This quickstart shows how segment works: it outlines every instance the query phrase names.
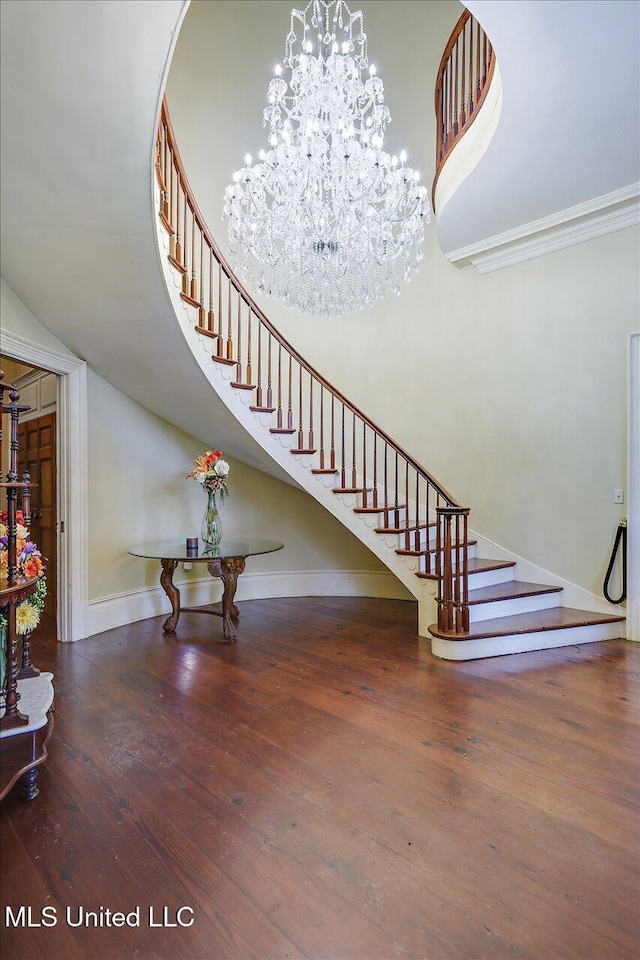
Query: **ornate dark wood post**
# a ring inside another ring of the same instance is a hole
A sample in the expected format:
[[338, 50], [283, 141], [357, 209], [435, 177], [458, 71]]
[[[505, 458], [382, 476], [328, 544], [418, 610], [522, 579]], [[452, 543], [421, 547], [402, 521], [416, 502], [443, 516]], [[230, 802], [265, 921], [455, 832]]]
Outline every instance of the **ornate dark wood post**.
[[[469, 508], [447, 506], [435, 508], [438, 520], [436, 550], [439, 558], [438, 599], [438, 629], [454, 636], [461, 636], [469, 632], [468, 575], [468, 522]], [[452, 524], [454, 520], [455, 538], [452, 534]]]

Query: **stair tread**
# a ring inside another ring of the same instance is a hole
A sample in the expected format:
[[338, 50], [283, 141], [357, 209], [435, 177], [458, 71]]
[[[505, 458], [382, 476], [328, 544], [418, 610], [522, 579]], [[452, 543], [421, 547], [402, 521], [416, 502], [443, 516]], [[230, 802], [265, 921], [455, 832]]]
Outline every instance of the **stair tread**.
[[380, 534], [386, 534], [390, 535], [395, 534], [409, 534], [414, 533], [419, 530], [427, 529], [427, 526], [432, 528], [437, 526], [436, 522], [432, 522], [428, 524], [424, 523], [417, 526], [413, 525], [408, 528], [404, 526], [400, 527], [377, 527], [374, 532]]
[[332, 487], [332, 492], [336, 494], [363, 493], [368, 492], [372, 492], [373, 488], [369, 487]]
[[390, 506], [362, 507], [354, 508], [354, 513], [390, 513], [407, 509], [405, 504], [397, 504], [399, 505]]
[[479, 604], [503, 600], [553, 593], [558, 593], [562, 592], [562, 587], [553, 586], [522, 581], [515, 580], [501, 583], [469, 590], [469, 604]]
[[[501, 569], [515, 566], [516, 561], [503, 561], [477, 557], [468, 560], [467, 570], [469, 574]], [[417, 572], [415, 576], [425, 579], [437, 579], [436, 574], [423, 572]]]
[[219, 334], [200, 325], [196, 325], [195, 330], [202, 335], [212, 338], [218, 338]]
[[180, 297], [183, 301], [196, 308], [199, 308], [203, 306], [202, 302], [192, 297], [188, 294], [184, 293], [180, 293]]
[[[624, 621], [625, 617], [621, 615], [612, 615], [563, 607], [548, 609], [482, 621], [471, 625], [469, 632], [461, 640], [483, 639], [500, 636], [541, 632]], [[428, 631], [438, 638], [453, 639], [447, 633], [438, 630], [437, 624], [432, 624]]]

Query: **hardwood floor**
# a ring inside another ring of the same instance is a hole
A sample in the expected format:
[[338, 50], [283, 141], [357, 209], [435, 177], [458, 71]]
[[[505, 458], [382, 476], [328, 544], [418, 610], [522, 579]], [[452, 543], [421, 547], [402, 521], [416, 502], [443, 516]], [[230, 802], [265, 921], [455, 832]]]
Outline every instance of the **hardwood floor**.
[[[56, 672], [57, 707], [54, 732], [35, 803], [24, 805], [11, 793], [1, 810], [2, 958], [101, 958], [359, 958], [600, 958], [638, 957], [638, 703], [640, 648], [620, 641], [457, 664], [437, 661], [416, 634], [413, 603], [355, 598], [308, 598], [242, 602], [238, 646], [222, 645], [220, 623], [196, 614], [182, 614], [176, 638], [163, 636], [159, 617], [68, 646], [38, 637], [34, 662]], [[140, 926], [73, 927], [81, 905], [87, 910], [140, 911]], [[57, 908], [55, 927], [7, 927], [6, 906], [31, 905], [34, 924], [45, 906]], [[171, 922], [182, 905], [193, 909], [192, 926], [149, 927], [149, 907], [160, 924], [165, 906]]]

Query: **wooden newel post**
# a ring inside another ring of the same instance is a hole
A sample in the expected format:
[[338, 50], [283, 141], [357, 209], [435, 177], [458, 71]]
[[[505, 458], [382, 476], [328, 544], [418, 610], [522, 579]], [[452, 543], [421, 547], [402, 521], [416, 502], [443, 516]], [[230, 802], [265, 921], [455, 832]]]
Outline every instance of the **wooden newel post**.
[[468, 575], [468, 524], [469, 508], [446, 506], [436, 508], [437, 520], [437, 531], [436, 548], [438, 580], [438, 629], [454, 636], [460, 636], [469, 633]]

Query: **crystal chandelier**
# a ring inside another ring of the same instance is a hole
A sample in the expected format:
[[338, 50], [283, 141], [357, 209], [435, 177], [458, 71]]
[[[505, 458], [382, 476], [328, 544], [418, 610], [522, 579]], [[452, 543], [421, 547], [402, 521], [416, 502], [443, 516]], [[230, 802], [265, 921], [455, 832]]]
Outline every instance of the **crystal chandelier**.
[[247, 154], [244, 167], [236, 173], [224, 196], [223, 219], [227, 219], [232, 262], [241, 279], [261, 292], [305, 313], [336, 317], [369, 307], [389, 290], [398, 293], [401, 279], [407, 282], [423, 256], [424, 219], [429, 220], [428, 190], [418, 184], [419, 174], [406, 165], [406, 153], [391, 157], [383, 148], [384, 131], [392, 116], [384, 103], [383, 84], [369, 61], [361, 11], [351, 12], [344, 0], [311, 0], [304, 10], [293, 9], [283, 65], [278, 64], [269, 86], [263, 125], [270, 128], [268, 151], [261, 150], [255, 165]]

